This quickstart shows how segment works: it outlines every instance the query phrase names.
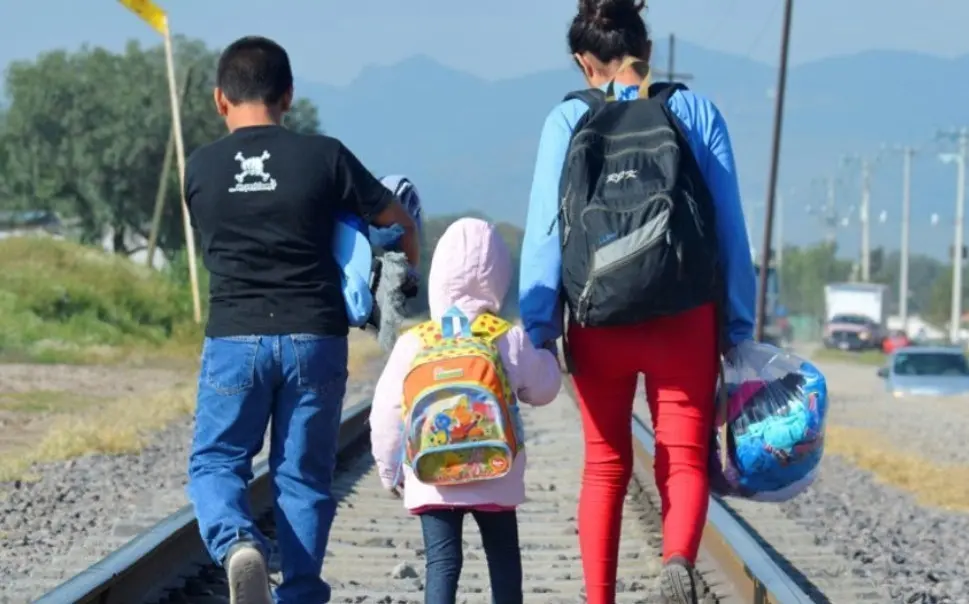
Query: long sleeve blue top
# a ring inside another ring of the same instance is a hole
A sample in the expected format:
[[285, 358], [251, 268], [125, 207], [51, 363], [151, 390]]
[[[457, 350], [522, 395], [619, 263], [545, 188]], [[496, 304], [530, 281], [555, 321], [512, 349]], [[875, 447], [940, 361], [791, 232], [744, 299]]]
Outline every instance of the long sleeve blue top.
[[[678, 90], [669, 99], [670, 110], [679, 121], [713, 198], [717, 218], [716, 226], [726, 286], [725, 337], [731, 345], [752, 338], [756, 298], [756, 281], [749, 240], [741, 204], [736, 168], [730, 139], [724, 118], [712, 102], [688, 90]], [[577, 98], [557, 105], [546, 118], [539, 145], [529, 203], [521, 260], [519, 292], [522, 321], [532, 343], [537, 346], [561, 336], [561, 251], [559, 241], [559, 184], [571, 136], [578, 121], [588, 110], [588, 106]], [[638, 86], [628, 86], [617, 90], [617, 100], [624, 101], [637, 98]]]

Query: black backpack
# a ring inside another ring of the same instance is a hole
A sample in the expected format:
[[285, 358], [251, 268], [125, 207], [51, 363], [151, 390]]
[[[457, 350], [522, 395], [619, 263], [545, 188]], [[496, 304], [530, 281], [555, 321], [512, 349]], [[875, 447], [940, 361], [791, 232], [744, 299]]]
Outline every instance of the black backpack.
[[712, 196], [677, 120], [668, 107], [669, 98], [683, 85], [659, 83], [650, 87], [648, 97], [625, 102], [607, 102], [607, 95], [597, 88], [571, 93], [565, 100], [578, 98], [591, 107], [574, 129], [560, 184], [560, 233], [563, 291], [572, 320], [583, 326], [629, 325], [660, 316], [675, 314], [712, 302], [721, 303], [721, 276]]

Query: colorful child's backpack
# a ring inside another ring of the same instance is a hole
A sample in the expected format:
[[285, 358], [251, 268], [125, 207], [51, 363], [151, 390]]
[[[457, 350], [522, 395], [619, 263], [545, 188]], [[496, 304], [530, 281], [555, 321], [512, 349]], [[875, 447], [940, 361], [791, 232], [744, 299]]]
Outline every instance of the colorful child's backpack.
[[[514, 392], [506, 375], [496, 341], [511, 327], [508, 323], [491, 314], [483, 314], [472, 322], [456, 307], [444, 313], [440, 323], [430, 320], [412, 329], [422, 341], [423, 349], [415, 358], [405, 379], [403, 388], [404, 462], [420, 482], [437, 486], [457, 485], [503, 477], [508, 473], [518, 452], [523, 449], [523, 431]], [[455, 333], [455, 322], [461, 327]]]

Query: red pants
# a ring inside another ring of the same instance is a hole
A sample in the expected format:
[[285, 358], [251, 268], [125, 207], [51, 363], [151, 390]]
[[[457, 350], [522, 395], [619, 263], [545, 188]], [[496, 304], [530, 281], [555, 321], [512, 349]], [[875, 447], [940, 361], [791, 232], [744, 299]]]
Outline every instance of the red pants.
[[573, 377], [581, 409], [585, 442], [585, 461], [579, 505], [579, 534], [588, 604], [612, 604], [614, 600], [623, 503], [634, 464], [631, 429], [631, 418], [638, 374], [644, 374], [646, 392], [656, 438], [655, 477], [661, 498], [664, 561], [678, 555], [695, 563], [707, 511], [709, 492], [707, 471], [718, 366], [717, 326], [713, 304], [630, 327], [569, 328], [569, 344], [574, 366]]

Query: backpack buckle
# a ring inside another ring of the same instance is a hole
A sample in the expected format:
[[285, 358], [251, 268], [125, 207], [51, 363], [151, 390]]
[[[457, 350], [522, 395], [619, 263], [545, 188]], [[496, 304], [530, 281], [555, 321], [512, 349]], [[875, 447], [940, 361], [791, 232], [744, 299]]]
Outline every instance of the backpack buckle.
[[458, 307], [452, 306], [442, 315], [441, 322], [441, 330], [443, 338], [451, 338], [455, 337], [455, 323], [457, 323], [459, 337], [472, 338], [471, 325], [469, 319]]

